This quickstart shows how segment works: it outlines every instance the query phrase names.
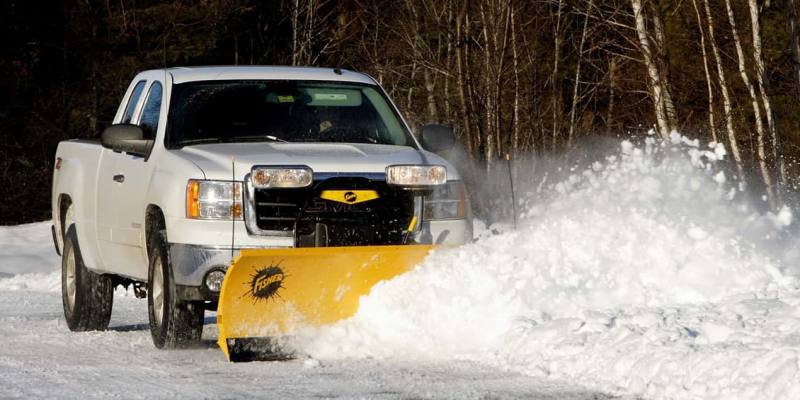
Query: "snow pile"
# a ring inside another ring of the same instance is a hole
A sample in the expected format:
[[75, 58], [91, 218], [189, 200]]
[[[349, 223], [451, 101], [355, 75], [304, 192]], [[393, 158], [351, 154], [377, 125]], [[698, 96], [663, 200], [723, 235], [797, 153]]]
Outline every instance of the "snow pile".
[[[61, 259], [55, 251], [50, 228], [50, 221], [13, 226], [0, 226], [0, 291], [61, 292]], [[134, 296], [133, 292], [119, 285], [114, 292], [117, 297]]]
[[0, 278], [0, 291], [28, 291], [53, 292], [61, 290], [61, 282], [60, 284], [61, 274], [60, 270], [48, 273], [35, 273], [19, 274], [4, 278]]
[[29, 224], [3, 227], [0, 231], [0, 291], [21, 290], [46, 291], [60, 291], [60, 259], [55, 252], [49, 222]]
[[798, 285], [781, 263], [793, 239], [785, 230], [792, 224], [792, 210], [785, 209], [776, 215], [760, 215], [736, 199], [737, 189], [714, 164], [726, 155], [723, 146], [714, 144], [703, 150], [699, 144], [676, 135], [671, 143], [660, 144], [650, 138], [642, 148], [623, 141], [620, 152], [554, 186], [552, 200], [527, 206], [519, 230], [484, 236], [475, 243], [456, 249], [438, 251], [412, 272], [375, 286], [370, 296], [362, 298], [359, 313], [352, 319], [300, 337], [292, 345], [316, 358], [356, 357], [477, 360], [530, 374], [582, 382], [604, 390], [663, 398], [800, 398], [800, 319]]
[[53, 242], [49, 222], [43, 222], [13, 226], [5, 226], [0, 229], [0, 271], [0, 277], [14, 275], [21, 273], [44, 272], [50, 272], [60, 267], [60, 259], [56, 253]]

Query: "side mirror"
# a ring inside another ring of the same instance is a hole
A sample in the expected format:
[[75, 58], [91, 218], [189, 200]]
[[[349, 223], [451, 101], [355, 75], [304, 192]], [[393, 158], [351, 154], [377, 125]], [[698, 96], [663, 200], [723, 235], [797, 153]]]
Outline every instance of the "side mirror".
[[125, 152], [131, 154], [142, 156], [146, 156], [152, 147], [153, 141], [144, 139], [144, 134], [142, 130], [139, 126], [128, 124], [120, 124], [107, 127], [102, 133], [101, 142], [104, 147], [120, 152]]
[[427, 124], [420, 127], [419, 139], [422, 146], [425, 149], [432, 152], [439, 152], [449, 150], [455, 145], [456, 139], [452, 128], [446, 126], [435, 124]]

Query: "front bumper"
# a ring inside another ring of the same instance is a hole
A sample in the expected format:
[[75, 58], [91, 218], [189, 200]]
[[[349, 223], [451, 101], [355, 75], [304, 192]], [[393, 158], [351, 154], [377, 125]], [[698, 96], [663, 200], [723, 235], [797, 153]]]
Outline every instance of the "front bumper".
[[[235, 247], [220, 245], [202, 245], [178, 243], [170, 243], [170, 256], [174, 281], [180, 288], [179, 297], [185, 300], [216, 300], [217, 294], [209, 292], [202, 283], [206, 273], [214, 269], [226, 269], [237, 256], [242, 248], [272, 248], [277, 246], [264, 245], [258, 246], [250, 245]], [[470, 219], [460, 219], [458, 220], [445, 220], [429, 221], [422, 224], [420, 235], [416, 239], [416, 243], [421, 244], [457, 245], [470, 242], [472, 238], [472, 224]], [[269, 240], [268, 236], [261, 239]], [[242, 237], [248, 237], [245, 233]]]
[[175, 243], [170, 243], [170, 258], [174, 280], [176, 284], [177, 296], [180, 300], [197, 301], [207, 301], [216, 302], [219, 296], [219, 292], [211, 292], [203, 283], [206, 273], [215, 269], [226, 270], [240, 253], [240, 249], [249, 247], [235, 247], [215, 246], [209, 246]]
[[194, 286], [198, 287], [203, 286], [203, 280], [207, 272], [213, 269], [226, 269], [239, 254], [241, 248], [235, 248], [220, 246], [207, 246], [187, 244], [173, 243], [170, 246], [170, 258], [172, 267], [173, 277], [176, 285], [187, 286]]

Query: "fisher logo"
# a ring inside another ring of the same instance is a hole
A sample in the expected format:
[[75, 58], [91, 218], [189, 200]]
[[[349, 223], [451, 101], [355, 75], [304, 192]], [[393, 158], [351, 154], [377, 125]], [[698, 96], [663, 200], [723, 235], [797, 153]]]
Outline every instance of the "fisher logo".
[[[371, 201], [379, 198], [380, 196], [376, 190], [356, 190], [323, 190], [320, 194], [319, 198], [344, 205], [349, 206]], [[323, 202], [324, 204], [328, 202]]]
[[256, 270], [252, 277], [247, 295], [253, 298], [255, 302], [262, 300], [266, 301], [278, 296], [278, 292], [282, 287], [285, 277], [284, 273], [277, 263], [267, 267]]

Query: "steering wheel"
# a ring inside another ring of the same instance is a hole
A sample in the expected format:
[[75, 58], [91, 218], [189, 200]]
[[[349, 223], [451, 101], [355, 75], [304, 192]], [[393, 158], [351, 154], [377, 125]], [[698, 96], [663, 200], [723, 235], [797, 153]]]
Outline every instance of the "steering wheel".
[[361, 132], [366, 133], [366, 130], [357, 130], [340, 126], [331, 126], [319, 132], [320, 140], [324, 141], [341, 142], [362, 142], [378, 144], [378, 140], [366, 134], [361, 134]]

